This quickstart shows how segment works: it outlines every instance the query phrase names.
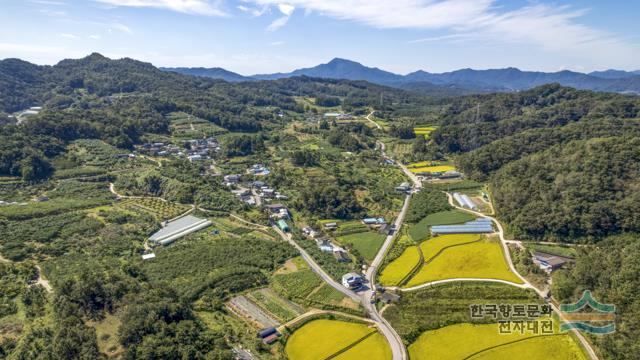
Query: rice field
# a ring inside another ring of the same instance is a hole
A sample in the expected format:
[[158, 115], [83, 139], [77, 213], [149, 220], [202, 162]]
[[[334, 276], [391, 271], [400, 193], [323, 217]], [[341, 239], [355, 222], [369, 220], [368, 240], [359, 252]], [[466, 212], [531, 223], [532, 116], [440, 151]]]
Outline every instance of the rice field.
[[397, 285], [419, 264], [420, 258], [419, 250], [417, 246], [410, 246], [404, 250], [401, 256], [396, 259], [384, 268], [379, 277], [380, 283], [386, 286], [393, 286]]
[[437, 165], [435, 166], [434, 166], [412, 167], [408, 169], [413, 173], [425, 173], [423, 172], [435, 173], [451, 171], [455, 170], [455, 167], [450, 165]]
[[464, 323], [444, 327], [436, 330], [424, 332], [408, 349], [411, 360], [436, 360], [483, 359], [499, 360], [543, 358], [569, 360], [582, 360], [586, 359], [579, 347], [568, 334], [559, 334], [548, 336], [542, 336], [529, 333], [500, 334], [498, 324], [488, 324], [476, 325]]
[[436, 130], [436, 127], [415, 127], [413, 130], [415, 135], [422, 135], [426, 136], [430, 135], [430, 133]]
[[[425, 263], [416, 275], [407, 283], [407, 287], [415, 286], [429, 282], [455, 278], [478, 278], [503, 280], [518, 283], [523, 283], [515, 274], [511, 272], [505, 259], [500, 244], [490, 240], [484, 240], [467, 244], [462, 243], [474, 240], [472, 236], [453, 235], [451, 241], [441, 241], [442, 236], [424, 242], [421, 246], [425, 259]], [[439, 243], [433, 240], [440, 240]], [[456, 244], [460, 246], [450, 246]]]
[[289, 338], [285, 347], [287, 358], [294, 360], [308, 360], [325, 359], [333, 356], [340, 359], [366, 358], [371, 359], [391, 359], [391, 351], [385, 339], [377, 333], [376, 329], [363, 324], [343, 321], [322, 319], [309, 322], [293, 333]]
[[375, 333], [361, 342], [356, 346], [333, 358], [339, 360], [365, 359], [370, 360], [383, 360], [392, 359], [392, 353], [383, 335], [379, 333]]

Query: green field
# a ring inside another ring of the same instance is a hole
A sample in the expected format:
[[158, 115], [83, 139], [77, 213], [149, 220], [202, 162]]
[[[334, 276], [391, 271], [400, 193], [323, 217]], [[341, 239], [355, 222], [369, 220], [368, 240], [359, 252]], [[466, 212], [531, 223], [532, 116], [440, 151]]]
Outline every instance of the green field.
[[338, 237], [337, 239], [341, 244], [350, 245], [356, 250], [368, 261], [372, 261], [385, 239], [385, 235], [368, 231], [365, 232], [355, 233]]
[[527, 333], [523, 334], [500, 334], [498, 330], [498, 324], [490, 324], [474, 325], [466, 323], [448, 326], [424, 333], [408, 348], [411, 360], [436, 359], [440, 360], [479, 359], [523, 359], [540, 358], [570, 360], [580, 360], [585, 358], [580, 349], [568, 334], [564, 335], [541, 336]]
[[[421, 245], [426, 263], [414, 277], [407, 284], [407, 288], [425, 283], [440, 280], [455, 278], [479, 278], [504, 280], [516, 283], [523, 283], [518, 277], [511, 272], [504, 258], [500, 244], [494, 241], [486, 240], [463, 245], [444, 248], [453, 244], [455, 242], [431, 245], [431, 239]], [[457, 238], [457, 243], [462, 243], [466, 240], [473, 240], [472, 236], [464, 238]], [[444, 250], [437, 255], [442, 248]]]
[[388, 345], [382, 336], [376, 336], [376, 330], [364, 324], [333, 320], [326, 320], [322, 319], [309, 322], [293, 333], [286, 343], [285, 351], [289, 359], [296, 360], [308, 360], [325, 359], [331, 356], [338, 354], [345, 349], [352, 346], [338, 357], [343, 359], [354, 358], [362, 358], [350, 356], [364, 356], [368, 359], [391, 359], [391, 353]]
[[403, 280], [418, 264], [420, 260], [419, 250], [417, 246], [411, 246], [406, 248], [402, 255], [396, 259], [384, 268], [379, 277], [379, 282], [386, 286], [390, 286], [399, 285], [399, 282]]
[[468, 213], [456, 210], [452, 210], [448, 211], [443, 211], [431, 214], [426, 217], [416, 224], [411, 226], [408, 232], [415, 241], [421, 241], [429, 237], [430, 233], [430, 226], [437, 225], [443, 225], [458, 224], [474, 220], [474, 216]]
[[189, 207], [181, 204], [164, 201], [158, 198], [133, 198], [131, 199], [126, 199], [118, 203], [118, 206], [127, 210], [151, 214], [159, 220], [169, 220], [187, 211]]

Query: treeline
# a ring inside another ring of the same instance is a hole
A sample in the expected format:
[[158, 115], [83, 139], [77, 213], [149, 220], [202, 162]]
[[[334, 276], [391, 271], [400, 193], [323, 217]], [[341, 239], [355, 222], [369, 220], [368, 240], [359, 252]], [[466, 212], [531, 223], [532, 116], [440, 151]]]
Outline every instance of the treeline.
[[638, 324], [640, 320], [640, 282], [637, 275], [640, 270], [640, 238], [636, 233], [609, 238], [592, 247], [578, 247], [574, 266], [557, 271], [553, 274], [553, 284], [552, 289], [554, 297], [562, 303], [572, 303], [579, 300], [585, 290], [590, 290], [598, 302], [615, 305], [616, 312], [615, 316], [616, 332], [610, 335], [589, 337], [595, 345], [601, 359], [614, 359], [627, 360], [636, 359], [640, 351], [640, 328]]
[[549, 149], [507, 164], [492, 177], [491, 186], [496, 209], [502, 218], [506, 221], [517, 236], [541, 239], [547, 238], [571, 241], [584, 237], [597, 238], [620, 232], [640, 232], [640, 220], [637, 215], [640, 211], [640, 194], [637, 190], [640, 185], [640, 137], [621, 137], [572, 142], [561, 146], [555, 146]]

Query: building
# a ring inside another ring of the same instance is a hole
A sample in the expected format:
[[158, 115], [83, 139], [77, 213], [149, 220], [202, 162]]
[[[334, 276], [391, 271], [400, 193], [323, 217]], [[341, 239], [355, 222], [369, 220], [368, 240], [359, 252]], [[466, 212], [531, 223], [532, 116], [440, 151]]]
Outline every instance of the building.
[[436, 235], [453, 234], [473, 234], [492, 233], [493, 229], [491, 220], [486, 218], [480, 218], [473, 221], [468, 222], [464, 224], [452, 225], [440, 225], [431, 227], [431, 234], [435, 236]]
[[149, 253], [147, 254], [143, 254], [142, 257], [143, 260], [149, 260], [154, 258], [157, 256], [153, 253]]
[[336, 222], [332, 222], [330, 223], [326, 223], [323, 225], [325, 229], [329, 230], [333, 230], [337, 229], [338, 225]]
[[185, 216], [170, 222], [166, 223], [164, 227], [152, 235], [149, 239], [152, 243], [163, 245], [167, 245], [179, 238], [194, 232], [205, 228], [211, 225], [211, 221], [190, 215]]
[[336, 250], [334, 247], [333, 252], [334, 258], [339, 262], [347, 263], [352, 261], [351, 259], [345, 251], [341, 250]]
[[275, 327], [270, 327], [259, 331], [257, 335], [258, 338], [262, 338], [263, 339], [267, 337], [278, 333]]
[[454, 179], [462, 177], [462, 174], [459, 172], [453, 170], [442, 173], [437, 177], [440, 179]]
[[466, 208], [474, 210], [477, 209], [477, 205], [465, 194], [461, 194], [457, 192], [453, 194], [454, 199], [457, 201], [460, 206]]
[[196, 154], [193, 155], [190, 155], [187, 157], [190, 162], [199, 161], [203, 160], [202, 155]]
[[408, 182], [404, 182], [395, 188], [395, 191], [403, 193], [409, 192], [411, 190], [411, 186]]
[[533, 251], [533, 259], [534, 263], [538, 265], [542, 269], [549, 273], [561, 267], [568, 262], [574, 259], [550, 253], [539, 251]]
[[282, 220], [278, 220], [276, 224], [277, 224], [278, 228], [285, 232], [289, 232], [291, 230], [286, 222], [287, 221], [280, 219]]
[[384, 218], [365, 218], [361, 221], [366, 225], [379, 225], [386, 224], [386, 220], [385, 222]]
[[363, 284], [363, 277], [355, 273], [348, 273], [342, 276], [342, 285], [350, 289], [355, 289], [360, 288]]
[[287, 208], [284, 205], [280, 204], [271, 204], [265, 206], [266, 209], [273, 214], [276, 214], [280, 212], [280, 210], [285, 209]]

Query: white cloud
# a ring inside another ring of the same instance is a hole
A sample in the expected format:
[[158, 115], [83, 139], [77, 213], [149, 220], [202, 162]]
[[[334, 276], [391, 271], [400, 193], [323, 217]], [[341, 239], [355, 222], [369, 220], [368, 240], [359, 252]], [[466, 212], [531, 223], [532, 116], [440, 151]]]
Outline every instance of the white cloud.
[[295, 7], [289, 4], [280, 3], [277, 4], [278, 10], [284, 15], [279, 18], [275, 20], [267, 27], [267, 31], [274, 31], [285, 25], [289, 20], [295, 9]]
[[275, 41], [268, 44], [271, 46], [278, 46], [283, 45], [286, 43], [283, 41]]
[[237, 5], [237, 9], [245, 13], [251, 14], [251, 16], [255, 17], [259, 17], [269, 10], [269, 6], [263, 6], [259, 8], [255, 7], [250, 7], [242, 5]]
[[[301, 0], [287, 0], [289, 6], [303, 9], [342, 20], [352, 21], [378, 28], [437, 30], [449, 32], [450, 39], [439, 37], [414, 40], [413, 43], [444, 40], [461, 41], [465, 35], [457, 34], [471, 34], [469, 38], [535, 46], [547, 51], [582, 57], [600, 57], [604, 59], [620, 59], [621, 57], [640, 56], [640, 49], [638, 45], [617, 38], [609, 33], [580, 23], [580, 19], [586, 11], [565, 6], [545, 5], [530, 1], [517, 9], [506, 10], [498, 0]], [[281, 2], [277, 0], [250, 0], [259, 5], [277, 6], [282, 11]], [[269, 27], [273, 30], [287, 23], [288, 16], [275, 20]]]
[[67, 33], [63, 33], [59, 35], [62, 37], [68, 39], [77, 39], [78, 37], [76, 35]]
[[125, 25], [120, 23], [114, 23], [110, 25], [112, 27], [108, 30], [111, 30], [111, 28], [115, 29], [128, 34], [132, 34], [133, 33], [132, 29]]
[[101, 36], [97, 34], [91, 34], [93, 35], [89, 35], [88, 38], [95, 40], [100, 40], [101, 38]]
[[221, 9], [221, 2], [217, 0], [216, 1], [202, 0], [92, 0], [102, 3], [115, 6], [130, 7], [146, 7], [162, 9], [166, 9], [178, 12], [189, 14], [211, 16], [227, 16], [226, 12]]

